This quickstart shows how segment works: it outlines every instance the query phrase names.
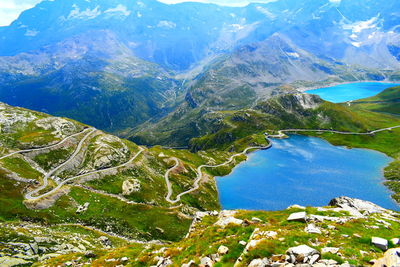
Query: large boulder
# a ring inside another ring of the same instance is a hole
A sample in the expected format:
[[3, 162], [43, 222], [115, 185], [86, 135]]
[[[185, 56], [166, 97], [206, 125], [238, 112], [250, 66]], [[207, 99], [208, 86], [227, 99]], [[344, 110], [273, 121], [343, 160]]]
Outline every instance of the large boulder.
[[290, 214], [288, 218], [286, 219], [289, 221], [295, 221], [306, 222], [307, 218], [307, 216], [306, 212], [298, 212]]
[[352, 215], [354, 216], [361, 217], [364, 215], [362, 214], [383, 213], [389, 211], [371, 202], [353, 198], [343, 196], [336, 198], [332, 199], [329, 203], [330, 206], [339, 207], [347, 211]]
[[311, 265], [315, 263], [319, 260], [321, 256], [319, 251], [306, 245], [300, 245], [300, 246], [289, 248], [286, 252], [286, 253], [289, 257], [289, 262], [295, 264], [302, 264], [302, 263]]
[[252, 260], [248, 266], [249, 267], [265, 267], [270, 265], [269, 260], [266, 258], [262, 259], [256, 259]]
[[385, 251], [388, 249], [388, 240], [378, 237], [372, 237], [372, 244], [381, 249]]
[[384, 256], [376, 261], [375, 262], [373, 266], [374, 267], [380, 267], [384, 266], [393, 267], [400, 266], [400, 248], [392, 248], [394, 249], [389, 249], [389, 250], [385, 252]]

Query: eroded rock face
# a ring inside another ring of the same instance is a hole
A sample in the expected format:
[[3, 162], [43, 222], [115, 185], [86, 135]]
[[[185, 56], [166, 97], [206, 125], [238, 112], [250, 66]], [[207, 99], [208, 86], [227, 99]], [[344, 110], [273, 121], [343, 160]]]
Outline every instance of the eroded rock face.
[[77, 131], [76, 126], [75, 124], [70, 121], [67, 120], [62, 118], [53, 117], [49, 117], [47, 118], [41, 119], [36, 121], [37, 126], [47, 130], [54, 129], [52, 133], [56, 136], [61, 138], [71, 134]]
[[37, 117], [30, 112], [22, 110], [18, 110], [13, 108], [12, 109], [8, 106], [6, 104], [0, 103], [0, 132], [14, 132], [18, 127], [14, 126], [17, 124], [25, 124], [33, 121], [37, 119]]
[[347, 211], [352, 215], [362, 217], [364, 213], [365, 214], [380, 213], [388, 212], [389, 211], [371, 202], [353, 198], [342, 196], [344, 197], [340, 197], [332, 199], [329, 203], [330, 207], [331, 206], [339, 207]]
[[129, 195], [135, 192], [136, 192], [140, 191], [141, 185], [140, 186], [140, 181], [137, 179], [128, 179], [130, 180], [126, 180], [123, 182], [122, 189], [123, 195]]

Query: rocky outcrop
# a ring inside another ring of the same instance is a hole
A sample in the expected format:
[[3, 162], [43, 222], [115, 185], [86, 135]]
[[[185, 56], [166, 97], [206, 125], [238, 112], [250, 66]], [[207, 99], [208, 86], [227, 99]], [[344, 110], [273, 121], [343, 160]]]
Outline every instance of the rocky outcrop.
[[348, 197], [342, 196], [344, 197], [340, 197], [332, 199], [329, 203], [330, 206], [339, 207], [349, 212], [352, 216], [356, 216], [361, 217], [364, 215], [367, 215], [375, 213], [382, 213], [387, 212], [389, 211], [371, 202], [363, 200]]
[[52, 117], [49, 117], [38, 120], [35, 122], [37, 126], [46, 130], [53, 130], [52, 134], [60, 138], [63, 138], [67, 136], [76, 132], [77, 132], [77, 126], [72, 122], [68, 120], [62, 118]]
[[128, 179], [130, 180], [125, 180], [122, 185], [122, 194], [125, 195], [131, 195], [132, 193], [140, 191], [141, 187], [140, 182], [138, 179]]
[[239, 225], [243, 224], [243, 220], [235, 218], [234, 216], [236, 213], [236, 211], [229, 211], [223, 210], [219, 215], [219, 220], [214, 224], [221, 227], [225, 227], [230, 224]]

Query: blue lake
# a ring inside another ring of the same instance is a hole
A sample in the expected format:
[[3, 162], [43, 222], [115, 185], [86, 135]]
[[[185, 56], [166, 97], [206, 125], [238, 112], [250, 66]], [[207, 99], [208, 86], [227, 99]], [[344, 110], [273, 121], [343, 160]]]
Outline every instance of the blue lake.
[[388, 83], [370, 82], [360, 82], [362, 83], [357, 83], [343, 84], [335, 86], [323, 88], [312, 90], [307, 91], [307, 93], [319, 95], [323, 99], [335, 103], [339, 103], [354, 100], [360, 99], [373, 96], [383, 91], [384, 89], [395, 86], [398, 86], [399, 84]]
[[390, 198], [390, 191], [382, 184], [383, 178], [383, 169], [392, 159], [381, 153], [370, 150], [360, 149], [350, 149], [334, 146], [319, 138], [296, 135], [292, 135], [289, 139], [273, 140], [273, 147], [268, 150], [257, 151], [250, 154], [248, 160], [236, 167], [230, 175], [217, 178], [217, 185], [219, 190], [221, 203], [224, 209], [277, 210], [284, 209], [291, 205], [296, 204], [308, 206], [326, 206], [331, 199], [340, 196], [346, 196], [368, 200], [389, 209], [399, 210], [399, 206]]

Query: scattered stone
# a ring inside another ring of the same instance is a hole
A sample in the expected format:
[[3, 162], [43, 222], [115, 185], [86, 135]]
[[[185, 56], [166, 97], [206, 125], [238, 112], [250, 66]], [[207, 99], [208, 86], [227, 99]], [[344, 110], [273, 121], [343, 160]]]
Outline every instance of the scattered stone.
[[306, 212], [296, 212], [298, 213], [294, 213], [290, 214], [290, 216], [286, 219], [289, 221], [295, 221], [306, 222], [307, 218]]
[[125, 195], [131, 195], [132, 193], [140, 191], [141, 185], [140, 186], [140, 181], [137, 179], [128, 179], [123, 182], [122, 189], [122, 194]]
[[129, 261], [129, 258], [127, 257], [123, 257], [119, 260], [124, 263], [125, 263]]
[[212, 267], [214, 263], [211, 259], [212, 258], [207, 257], [203, 257], [200, 261], [201, 264], [206, 267]]
[[317, 227], [316, 228], [315, 224], [308, 224], [305, 228], [305, 230], [304, 231], [311, 234], [322, 234], [321, 230]]
[[288, 261], [291, 263], [296, 264], [300, 263], [311, 264], [311, 265], [317, 262], [320, 258], [320, 254], [317, 250], [306, 245], [300, 245], [300, 246], [289, 248], [286, 253], [289, 257]]
[[331, 247], [325, 247], [321, 249], [322, 254], [328, 253], [337, 254], [339, 250], [339, 248]]
[[102, 237], [99, 237], [99, 241], [106, 247], [111, 247], [111, 242], [108, 237], [104, 236], [100, 236]]
[[380, 267], [384, 266], [393, 267], [400, 266], [400, 248], [392, 248], [394, 249], [389, 249], [389, 250], [385, 252], [383, 257], [375, 261], [373, 267]]
[[160, 267], [165, 267], [173, 264], [171, 260], [168, 258], [160, 257], [158, 256], [154, 258], [157, 260], [157, 265], [155, 266]]
[[223, 255], [227, 254], [229, 251], [228, 247], [221, 245], [218, 249], [218, 254]]
[[248, 266], [249, 267], [265, 267], [270, 265], [268, 264], [270, 264], [268, 259], [266, 258], [262, 259], [256, 259], [252, 260]]
[[381, 249], [385, 251], [388, 249], [388, 240], [378, 237], [372, 237], [372, 244], [376, 246], [376, 247]]
[[85, 257], [88, 258], [95, 258], [97, 255], [92, 251], [88, 251], [85, 253]]
[[240, 243], [239, 244], [243, 246], [246, 246], [247, 244], [247, 242], [242, 240], [238, 242]]
[[84, 202], [84, 205], [79, 206], [77, 210], [76, 211], [77, 215], [78, 214], [85, 212], [88, 208], [90, 204], [91, 203], [86, 202], [85, 204]]
[[184, 264], [183, 263], [181, 267], [195, 267], [196, 265], [194, 261], [192, 260], [188, 263]]
[[400, 239], [398, 238], [394, 238], [389, 241], [391, 241], [393, 245], [397, 245], [400, 244]]
[[256, 217], [252, 217], [251, 221], [255, 223], [259, 223], [263, 221], [262, 220]]
[[329, 266], [336, 265], [337, 263], [337, 261], [330, 259], [324, 259], [322, 260], [321, 260], [317, 263], [321, 263], [325, 265], [323, 266]]
[[273, 262], [278, 263], [283, 263], [287, 261], [287, 255], [280, 254], [278, 255], [273, 255], [270, 260]]

